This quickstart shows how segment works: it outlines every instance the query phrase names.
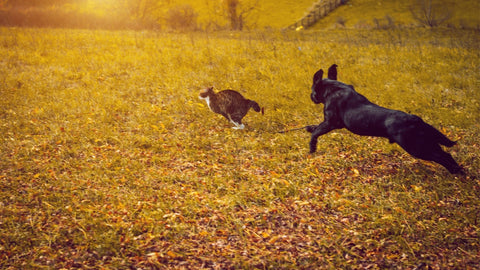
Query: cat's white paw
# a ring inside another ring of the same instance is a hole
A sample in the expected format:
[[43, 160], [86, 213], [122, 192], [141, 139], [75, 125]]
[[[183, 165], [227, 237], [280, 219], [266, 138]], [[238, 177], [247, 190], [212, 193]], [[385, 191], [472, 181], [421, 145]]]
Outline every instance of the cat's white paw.
[[246, 127], [242, 124], [238, 125], [238, 124], [234, 122], [234, 123], [236, 126], [232, 128], [238, 130], [239, 129], [243, 129]]

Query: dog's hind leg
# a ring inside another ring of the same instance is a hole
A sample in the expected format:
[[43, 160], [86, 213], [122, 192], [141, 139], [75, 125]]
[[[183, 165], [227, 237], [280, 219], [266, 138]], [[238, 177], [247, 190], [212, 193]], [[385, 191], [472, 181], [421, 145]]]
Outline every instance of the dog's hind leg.
[[431, 157], [430, 160], [440, 164], [446, 168], [450, 173], [455, 174], [464, 174], [463, 168], [456, 162], [450, 154], [444, 151], [439, 147], [439, 149], [438, 150], [431, 153]]
[[418, 146], [414, 147], [408, 145], [404, 145], [398, 144], [406, 151], [413, 156], [421, 159], [435, 162], [445, 167], [450, 173], [455, 174], [464, 174], [462, 167], [455, 161], [451, 155], [443, 150], [438, 143], [434, 142], [434, 143], [423, 142], [426, 143], [422, 146], [416, 145]]
[[431, 139], [436, 141], [440, 144], [445, 146], [450, 147], [454, 146], [457, 143], [449, 139], [442, 133], [438, 130], [432, 126], [426, 123], [424, 123], [423, 127], [424, 129]]

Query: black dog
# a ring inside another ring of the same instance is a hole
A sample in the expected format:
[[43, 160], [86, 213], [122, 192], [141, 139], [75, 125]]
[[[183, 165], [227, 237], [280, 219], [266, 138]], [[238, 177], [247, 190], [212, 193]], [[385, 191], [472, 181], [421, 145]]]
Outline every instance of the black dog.
[[306, 126], [307, 131], [311, 133], [310, 153], [316, 152], [318, 137], [335, 129], [345, 128], [358, 135], [384, 137], [389, 139], [390, 143], [396, 143], [413, 156], [422, 159], [436, 162], [442, 165], [452, 174], [464, 174], [463, 170], [448, 152], [443, 151], [440, 145], [451, 147], [457, 143], [449, 140], [446, 136], [430, 125], [424, 122], [420, 117], [400, 111], [388, 109], [374, 104], [362, 95], [356, 92], [353, 86], [345, 84], [336, 80], [337, 73], [335, 64], [329, 68], [329, 79], [323, 79], [323, 70], [321, 69], [314, 74], [313, 81], [311, 99], [315, 104], [324, 103], [324, 121], [318, 125]]

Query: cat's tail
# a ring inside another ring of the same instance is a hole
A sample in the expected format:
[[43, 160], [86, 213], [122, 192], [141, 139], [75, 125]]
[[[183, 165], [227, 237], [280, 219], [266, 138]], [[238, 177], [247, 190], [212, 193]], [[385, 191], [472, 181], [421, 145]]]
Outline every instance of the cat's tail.
[[260, 112], [262, 110], [257, 102], [253, 101], [254, 100], [249, 100], [249, 106], [255, 110], [256, 112]]

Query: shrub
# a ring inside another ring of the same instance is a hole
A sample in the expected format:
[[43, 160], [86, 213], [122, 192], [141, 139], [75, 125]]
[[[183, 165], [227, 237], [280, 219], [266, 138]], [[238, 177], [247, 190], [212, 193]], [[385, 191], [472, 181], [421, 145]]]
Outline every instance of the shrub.
[[432, 0], [415, 0], [415, 3], [410, 6], [410, 11], [414, 19], [421, 24], [425, 26], [431, 27], [435, 27], [439, 26], [448, 20], [453, 16], [453, 5], [444, 2], [440, 3]]
[[395, 23], [392, 17], [388, 15], [387, 15], [382, 19], [374, 18], [373, 21], [376, 29], [394, 29], [395, 27]]
[[182, 5], [176, 6], [169, 10], [167, 14], [166, 20], [169, 27], [173, 29], [188, 29], [192, 30], [197, 28], [197, 19], [198, 15], [195, 11], [190, 5], [186, 4], [187, 5]]
[[344, 27], [345, 27], [345, 25], [347, 21], [345, 18], [340, 16], [341, 17], [337, 17], [336, 20], [336, 24], [341, 26]]

